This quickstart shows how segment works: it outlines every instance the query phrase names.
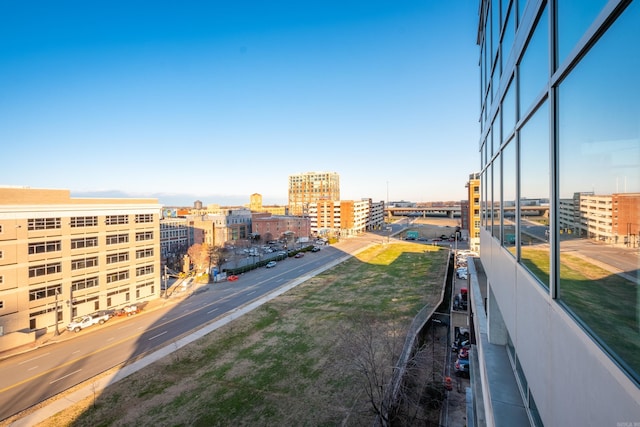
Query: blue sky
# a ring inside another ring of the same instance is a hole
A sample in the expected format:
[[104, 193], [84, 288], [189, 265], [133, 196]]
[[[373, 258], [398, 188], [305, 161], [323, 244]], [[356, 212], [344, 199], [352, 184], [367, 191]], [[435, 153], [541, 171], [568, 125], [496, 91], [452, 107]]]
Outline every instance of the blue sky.
[[261, 193], [265, 204], [286, 204], [288, 175], [310, 171], [331, 171], [340, 173], [342, 199], [387, 199], [418, 201], [464, 199], [468, 174], [478, 170], [479, 108], [477, 26], [478, 1], [439, 2], [426, 0], [380, 1], [218, 1], [0, 2], [0, 144], [3, 158], [0, 185], [69, 189], [75, 196], [110, 191], [138, 197], [158, 197], [161, 203], [247, 203], [251, 193]]

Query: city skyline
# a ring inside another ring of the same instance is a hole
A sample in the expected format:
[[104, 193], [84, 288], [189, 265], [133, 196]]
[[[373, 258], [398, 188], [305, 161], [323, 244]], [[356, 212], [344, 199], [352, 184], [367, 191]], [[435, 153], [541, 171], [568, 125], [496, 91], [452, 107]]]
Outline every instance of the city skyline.
[[0, 185], [69, 189], [74, 196], [113, 193], [134, 197], [156, 197], [163, 203], [204, 201], [225, 204], [247, 199], [251, 193], [262, 193], [265, 203], [286, 204], [288, 175], [310, 171], [334, 171], [340, 174], [342, 199], [406, 200], [421, 201], [464, 199], [467, 176], [478, 170], [478, 49], [476, 42], [477, 3], [445, 4], [410, 0], [406, 2], [306, 3], [290, 2], [272, 3], [250, 2], [229, 4], [200, 2], [184, 5], [158, 4], [151, 8], [117, 1], [104, 5], [80, 3], [3, 3], [0, 7], [0, 130], [5, 160]]

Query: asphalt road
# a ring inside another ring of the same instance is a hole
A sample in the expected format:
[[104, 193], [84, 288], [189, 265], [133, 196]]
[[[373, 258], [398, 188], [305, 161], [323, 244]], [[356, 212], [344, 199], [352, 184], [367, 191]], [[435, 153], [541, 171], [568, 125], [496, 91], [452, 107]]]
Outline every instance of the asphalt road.
[[64, 332], [58, 342], [0, 361], [0, 421], [5, 419], [116, 366], [130, 363], [145, 354], [171, 343], [178, 338], [194, 331], [236, 309], [269, 293], [295, 279], [305, 275], [371, 242], [366, 239], [352, 239], [344, 242], [337, 247], [327, 246], [317, 253], [308, 253], [302, 258], [296, 259], [292, 258], [279, 262], [275, 268], [262, 268], [241, 275], [239, 281], [211, 284], [195, 289], [186, 290], [189, 295], [173, 302], [169, 300], [165, 306], [130, 317], [114, 318], [103, 325], [96, 325], [78, 333]]

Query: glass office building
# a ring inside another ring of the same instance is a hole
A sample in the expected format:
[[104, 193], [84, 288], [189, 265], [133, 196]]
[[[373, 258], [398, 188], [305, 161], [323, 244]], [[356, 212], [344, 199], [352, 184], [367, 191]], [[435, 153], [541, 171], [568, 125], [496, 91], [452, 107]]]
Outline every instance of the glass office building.
[[[535, 425], [617, 425], [640, 420], [640, 1], [600, 0], [489, 0], [480, 2], [478, 35], [480, 78], [480, 150], [482, 204], [480, 241], [481, 261], [487, 282], [473, 309], [486, 317], [486, 345], [504, 347], [528, 421]], [[496, 410], [501, 402], [486, 406], [497, 394], [491, 392], [488, 351], [478, 350], [487, 421], [509, 425]]]

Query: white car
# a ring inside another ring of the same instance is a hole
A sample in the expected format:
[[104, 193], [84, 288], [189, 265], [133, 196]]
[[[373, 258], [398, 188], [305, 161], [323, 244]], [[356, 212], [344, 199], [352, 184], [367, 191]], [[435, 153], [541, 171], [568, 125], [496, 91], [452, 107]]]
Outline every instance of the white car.
[[74, 319], [67, 325], [67, 329], [76, 333], [85, 328], [91, 326], [95, 324], [102, 324], [109, 320], [109, 315], [105, 313], [94, 313], [89, 315], [78, 317]]
[[275, 267], [277, 263], [275, 262], [277, 261], [271, 261], [266, 264], [266, 268], [270, 268]]

